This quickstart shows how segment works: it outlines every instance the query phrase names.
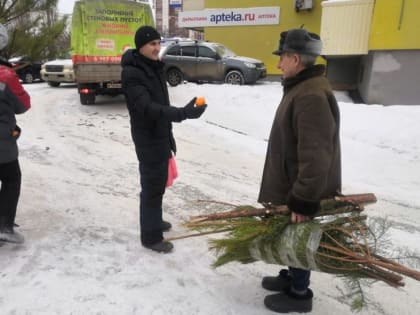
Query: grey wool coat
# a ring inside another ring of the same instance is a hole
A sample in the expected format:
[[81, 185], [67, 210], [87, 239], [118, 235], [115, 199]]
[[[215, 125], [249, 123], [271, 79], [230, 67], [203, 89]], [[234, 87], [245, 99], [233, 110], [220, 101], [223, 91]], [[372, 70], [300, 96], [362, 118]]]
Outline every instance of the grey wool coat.
[[284, 94], [275, 116], [269, 140], [258, 202], [273, 205], [287, 204], [290, 210], [297, 213], [310, 216], [318, 211], [321, 199], [339, 194], [341, 190], [341, 164], [339, 130], [340, 121], [338, 105], [328, 81], [323, 75], [325, 67], [321, 65], [315, 65], [300, 72], [294, 77], [285, 79], [283, 83]]

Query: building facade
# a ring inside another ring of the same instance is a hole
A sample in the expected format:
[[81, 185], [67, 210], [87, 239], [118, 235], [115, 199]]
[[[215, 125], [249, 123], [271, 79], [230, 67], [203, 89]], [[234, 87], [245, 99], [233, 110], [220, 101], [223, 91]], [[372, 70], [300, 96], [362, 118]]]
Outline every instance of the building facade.
[[[184, 6], [181, 15], [180, 26], [195, 29], [203, 29], [205, 40], [219, 42], [230, 48], [238, 55], [244, 55], [264, 61], [267, 67], [267, 75], [280, 75], [279, 71], [276, 66], [278, 59], [271, 53], [277, 48], [280, 32], [292, 28], [299, 28], [302, 24], [309, 30], [319, 33], [322, 9], [320, 0], [306, 1], [311, 4], [300, 10], [296, 10], [296, 4], [299, 0], [225, 0], [205, 0], [201, 1], [189, 0], [183, 0]], [[193, 23], [183, 23], [182, 19], [207, 18], [207, 22], [214, 22], [201, 24]], [[194, 12], [192, 16], [186, 12]]]
[[[324, 44], [323, 54], [325, 58], [318, 61], [327, 63], [327, 76], [335, 88], [353, 91], [363, 102], [371, 104], [419, 104], [420, 90], [416, 86], [416, 76], [420, 71], [420, 21], [417, 17], [420, 7], [420, 1], [414, 0], [302, 0], [182, 0], [182, 10], [178, 15], [178, 26], [198, 32], [202, 31], [204, 40], [220, 42], [232, 49], [236, 54], [249, 56], [262, 60], [267, 66], [268, 75], [280, 74], [276, 66], [278, 58], [270, 53], [278, 46], [279, 34], [285, 30], [302, 26], [310, 31], [320, 34]], [[254, 22], [259, 17], [269, 17], [279, 15], [268, 24]], [[268, 8], [268, 13], [264, 13], [264, 8]]]
[[156, 21], [156, 26], [157, 30], [161, 33], [163, 37], [188, 37], [190, 33], [188, 29], [184, 28], [180, 28], [178, 25], [178, 13], [182, 10], [183, 0], [154, 0], [154, 5]]
[[417, 86], [417, 77], [420, 70], [420, 21], [418, 17], [420, 2], [416, 0], [395, 0], [391, 1], [357, 0], [348, 0], [346, 1], [326, 1], [322, 3], [323, 7], [321, 34], [324, 44], [323, 52], [328, 59], [327, 76], [336, 86], [357, 91], [362, 101], [371, 104], [382, 104], [386, 105], [397, 104], [419, 104], [420, 96], [420, 90]]

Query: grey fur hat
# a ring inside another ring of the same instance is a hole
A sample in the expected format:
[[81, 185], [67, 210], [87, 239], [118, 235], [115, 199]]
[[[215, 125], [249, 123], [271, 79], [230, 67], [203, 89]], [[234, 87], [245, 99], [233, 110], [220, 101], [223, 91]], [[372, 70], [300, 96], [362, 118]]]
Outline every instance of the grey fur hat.
[[291, 30], [280, 33], [279, 48], [272, 53], [276, 55], [280, 55], [284, 52], [293, 52], [301, 54], [317, 56], [321, 54], [322, 48], [322, 42], [319, 36], [315, 33], [311, 33], [304, 29], [291, 29]]

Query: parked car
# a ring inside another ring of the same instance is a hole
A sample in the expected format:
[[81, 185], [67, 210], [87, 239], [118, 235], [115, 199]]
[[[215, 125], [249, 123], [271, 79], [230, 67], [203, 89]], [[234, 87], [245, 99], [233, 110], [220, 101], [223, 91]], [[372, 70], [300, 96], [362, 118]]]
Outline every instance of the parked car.
[[20, 79], [24, 83], [31, 83], [37, 80], [41, 80], [40, 69], [41, 71], [41, 62], [36, 62], [32, 61], [29, 57], [24, 56], [15, 57], [7, 60], [12, 64], [13, 68]]
[[62, 83], [75, 83], [75, 77], [73, 69], [73, 64], [71, 59], [56, 59], [58, 60], [53, 60], [42, 64], [41, 71], [41, 76], [43, 80], [47, 82], [50, 86], [54, 87], [58, 87]]
[[193, 41], [193, 40], [189, 38], [177, 37], [163, 37], [165, 38], [161, 38], [161, 46], [166, 46], [172, 44], [177, 43], [181, 41]]
[[205, 82], [219, 81], [232, 84], [253, 84], [258, 80], [266, 76], [266, 67], [262, 61], [247, 57], [237, 56], [229, 49], [220, 43], [200, 41], [179, 41], [163, 47], [160, 56], [161, 60], [165, 62], [165, 69], [168, 83], [172, 86], [176, 86], [184, 81], [200, 82], [207, 81]]

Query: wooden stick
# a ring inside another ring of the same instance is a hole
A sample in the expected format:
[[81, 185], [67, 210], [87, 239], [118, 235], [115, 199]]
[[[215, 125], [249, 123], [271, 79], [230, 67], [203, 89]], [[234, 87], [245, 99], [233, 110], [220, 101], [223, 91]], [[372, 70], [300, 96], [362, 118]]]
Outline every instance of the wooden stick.
[[201, 229], [199, 228], [206, 229], [212, 229], [216, 227], [224, 227], [228, 226], [234, 228], [232, 227], [239, 226], [244, 226], [245, 224], [244, 222], [236, 221], [227, 221], [220, 220], [218, 221], [214, 221], [206, 222], [208, 221], [196, 222], [189, 222], [182, 224], [186, 227], [192, 229]]
[[382, 281], [395, 288], [400, 287], [405, 285], [405, 283], [401, 281], [397, 281], [395, 282], [385, 277], [381, 274], [372, 270], [367, 269], [363, 269], [361, 272], [365, 273], [368, 276], [374, 279], [376, 279], [380, 281]]
[[196, 201], [196, 202], [205, 203], [211, 203], [223, 205], [234, 207], [238, 206], [236, 205], [225, 202], [210, 200], [205, 200], [199, 199], [197, 200]]
[[178, 236], [174, 237], [164, 238], [164, 241], [170, 241], [182, 239], [188, 238], [201, 236], [206, 235], [219, 233], [231, 231], [232, 230], [230, 227], [229, 229], [225, 229], [221, 230], [204, 232], [190, 234], [186, 235]]
[[393, 263], [389, 263], [378, 260], [377, 260], [373, 258], [369, 262], [387, 269], [404, 275], [412, 278], [416, 280], [420, 281], [420, 272], [416, 271], [417, 270], [410, 269], [404, 266], [394, 262]]
[[203, 222], [204, 221], [223, 220], [235, 218], [246, 217], [269, 215], [280, 214], [285, 214], [289, 213], [287, 206], [279, 207], [275, 209], [259, 208], [254, 208], [250, 206], [243, 207], [236, 207], [235, 210], [227, 212], [220, 212], [207, 215], [193, 216], [190, 220], [191, 223]]
[[368, 267], [371, 269], [376, 271], [374, 272], [377, 272], [382, 274], [385, 276], [386, 274], [386, 278], [392, 280], [392, 282], [402, 282], [403, 278], [403, 277], [395, 273], [391, 272], [388, 271], [373, 265]]
[[[323, 216], [329, 214], [336, 214], [363, 210], [362, 205], [368, 204], [376, 202], [377, 200], [374, 194], [369, 193], [365, 194], [357, 194], [345, 196], [339, 196], [321, 201], [321, 211], [315, 216]], [[198, 222], [218, 220], [237, 218], [243, 217], [260, 216], [281, 215], [290, 214], [287, 205], [280, 205], [269, 208], [256, 208], [252, 206], [237, 206], [234, 210], [226, 212], [221, 212], [205, 215], [194, 216], [190, 218], [190, 222], [194, 223]], [[221, 202], [213, 202], [222, 204]]]
[[412, 278], [416, 280], [420, 280], [420, 272], [408, 268], [395, 262], [385, 262], [376, 258], [372, 257], [362, 257], [358, 254], [354, 252], [347, 250], [343, 250], [323, 243], [319, 245], [332, 251], [353, 257], [358, 260], [365, 258], [366, 262], [357, 262], [366, 265], [376, 265], [389, 270]]
[[376, 196], [372, 193], [365, 193], [363, 194], [357, 194], [342, 196], [338, 196], [334, 198], [336, 201], [349, 202], [360, 205], [365, 205], [374, 203], [378, 202]]
[[[396, 274], [386, 271], [375, 266], [370, 265], [361, 267], [359, 266], [354, 268], [340, 267], [329, 265], [321, 261], [317, 261], [318, 264], [321, 264], [327, 268], [338, 272], [351, 271], [355, 271], [363, 273], [369, 277], [378, 280], [382, 281], [393, 287], [397, 287], [406, 285], [402, 281], [402, 277]], [[346, 259], [344, 260], [334, 256], [326, 255], [322, 253], [318, 253], [317, 255], [341, 261], [352, 262], [351, 260]]]

